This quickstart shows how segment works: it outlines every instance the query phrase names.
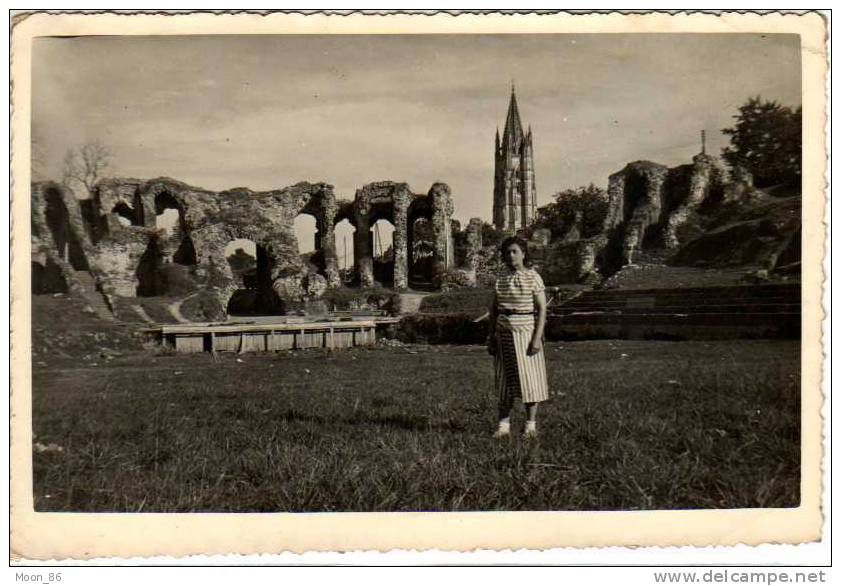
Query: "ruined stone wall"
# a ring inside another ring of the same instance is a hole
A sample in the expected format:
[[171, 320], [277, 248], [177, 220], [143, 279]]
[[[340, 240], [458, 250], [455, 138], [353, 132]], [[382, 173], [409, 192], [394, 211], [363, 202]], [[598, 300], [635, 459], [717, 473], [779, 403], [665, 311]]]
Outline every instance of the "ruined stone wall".
[[430, 200], [432, 211], [433, 247], [434, 252], [433, 261], [433, 283], [439, 282], [448, 269], [454, 266], [454, 254], [451, 223], [451, 217], [454, 209], [450, 189], [445, 183], [435, 183], [430, 189], [427, 196]]
[[434, 183], [427, 194], [413, 194], [407, 184], [388, 181], [367, 184], [357, 191], [353, 206], [353, 217], [356, 228], [354, 244], [354, 256], [361, 287], [370, 287], [374, 285], [371, 235], [370, 231], [377, 219], [386, 218], [394, 225], [393, 242], [394, 259], [393, 284], [395, 289], [406, 289], [409, 285], [409, 251], [412, 244], [414, 220], [421, 217], [429, 218], [432, 224], [433, 240], [433, 282], [439, 284], [446, 271], [454, 266], [455, 253], [453, 247], [451, 220], [453, 206], [450, 188], [445, 183]]
[[465, 268], [474, 274], [474, 279], [477, 266], [478, 255], [483, 245], [482, 236], [482, 219], [473, 217], [470, 220], [466, 229], [466, 249], [464, 255], [465, 262], [464, 263]]
[[398, 289], [408, 288], [408, 261], [407, 252], [408, 210], [413, 197], [408, 184], [389, 181], [382, 181], [367, 184], [357, 190], [353, 204], [354, 220], [356, 228], [354, 246], [355, 265], [357, 269], [360, 286], [369, 287], [374, 286], [372, 237], [370, 231], [378, 219], [388, 219], [394, 227], [393, 238], [394, 260], [394, 287]]
[[136, 296], [140, 282], [138, 272], [141, 259], [146, 252], [150, 245], [150, 241], [155, 237], [155, 230], [147, 228], [131, 226], [119, 231], [113, 231], [100, 240], [90, 254], [91, 271], [96, 278], [102, 292], [107, 296], [114, 296], [131, 297]]
[[668, 174], [668, 167], [647, 161], [638, 161], [629, 164], [621, 171], [610, 176], [608, 191], [608, 212], [605, 224], [606, 230], [619, 228], [623, 231], [622, 247], [624, 264], [632, 264], [638, 251], [642, 246], [647, 230], [659, 222], [664, 199], [663, 186]]
[[97, 228], [103, 230], [95, 232], [99, 238], [107, 229], [106, 224], [114, 209], [121, 203], [132, 210], [134, 217], [133, 225], [155, 227], [155, 216], [154, 207], [148, 208], [142, 205], [140, 198], [140, 190], [145, 182], [137, 179], [109, 179], [100, 180], [92, 190], [93, 208], [96, 212]]
[[597, 253], [604, 245], [606, 240], [602, 235], [598, 237], [568, 241], [557, 241], [552, 243], [544, 248], [540, 265], [538, 269], [546, 285], [590, 283], [600, 281], [600, 275], [596, 263]]
[[[337, 262], [334, 226], [339, 218], [348, 217], [356, 225], [356, 264], [362, 286], [371, 286], [373, 282], [369, 228], [378, 217], [385, 217], [394, 223], [394, 286], [401, 289], [408, 286], [407, 246], [409, 206], [419, 198], [428, 206], [436, 236], [436, 259], [444, 269], [452, 264], [453, 255], [450, 222], [452, 203], [448, 186], [436, 183], [427, 195], [413, 195], [407, 183], [383, 182], [369, 184], [360, 189], [354, 202], [337, 203], [331, 184], [302, 182], [279, 190], [256, 192], [243, 187], [214, 193], [166, 177], [145, 181], [134, 179], [107, 179], [97, 183], [84, 213], [73, 194], [54, 184], [33, 184], [33, 251], [45, 268], [47, 251], [60, 263], [65, 262], [58, 250], [65, 244], [53, 242], [45, 215], [45, 194], [54, 192], [69, 210], [62, 233], [75, 234], [84, 245], [85, 269], [92, 271], [103, 291], [110, 295], [135, 296], [143, 285], [144, 272], [174, 263], [188, 266], [191, 279], [211, 291], [223, 306], [235, 291], [243, 286], [238, 276], [232, 273], [224, 249], [235, 239], [250, 239], [257, 246], [263, 278], [278, 297], [300, 300], [320, 296], [328, 288], [342, 285]], [[294, 219], [301, 213], [314, 215], [317, 229], [316, 252], [309, 261], [302, 260], [294, 230]], [[170, 207], [178, 212], [177, 222], [168, 230], [156, 228], [157, 217]], [[122, 224], [119, 217], [130, 220], [131, 225]], [[67, 273], [72, 280], [72, 266]]]
[[663, 220], [662, 243], [668, 249], [677, 249], [681, 244], [677, 230], [686, 223], [690, 217], [709, 195], [714, 184], [721, 185], [723, 177], [723, 173], [715, 158], [701, 153], [693, 158], [689, 179], [689, 184], [685, 193], [671, 193], [670, 195], [678, 200]]
[[58, 272], [57, 278], [64, 282], [70, 291], [80, 291], [82, 287], [77, 278], [76, 271], [88, 269], [93, 246], [86, 230], [81, 206], [72, 191], [54, 182], [38, 182], [31, 185], [30, 199], [31, 203], [31, 262], [40, 271], [50, 269]]

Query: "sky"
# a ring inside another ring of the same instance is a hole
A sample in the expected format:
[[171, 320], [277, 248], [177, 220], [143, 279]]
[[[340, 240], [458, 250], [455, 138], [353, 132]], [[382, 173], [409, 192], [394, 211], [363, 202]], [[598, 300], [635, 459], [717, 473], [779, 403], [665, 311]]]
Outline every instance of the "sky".
[[700, 129], [707, 131], [708, 152], [716, 155], [728, 140], [719, 130], [732, 125], [738, 107], [755, 94], [794, 107], [801, 103], [799, 38], [795, 35], [693, 34], [547, 34], [539, 35], [269, 35], [39, 38], [34, 42], [32, 132], [42, 159], [40, 175], [58, 179], [66, 149], [97, 140], [114, 152], [112, 175], [141, 178], [167, 176], [214, 191], [243, 186], [256, 190], [278, 189], [304, 180], [334, 184], [337, 198], [352, 199], [357, 188], [376, 180], [406, 181], [415, 192], [426, 192], [436, 180], [451, 186], [457, 220], [492, 217], [494, 132], [504, 125], [513, 80], [523, 124], [533, 128], [538, 206], [549, 202], [557, 191], [591, 183], [606, 188], [609, 175], [632, 161], [646, 159], [671, 166], [686, 163], [700, 150]]

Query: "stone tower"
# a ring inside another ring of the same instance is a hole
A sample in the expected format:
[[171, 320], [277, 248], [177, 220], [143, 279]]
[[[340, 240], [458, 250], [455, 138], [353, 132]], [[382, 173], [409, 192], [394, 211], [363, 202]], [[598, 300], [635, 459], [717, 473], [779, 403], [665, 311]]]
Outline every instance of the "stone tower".
[[496, 228], [510, 233], [514, 233], [527, 226], [534, 220], [536, 211], [536, 194], [532, 137], [531, 127], [524, 133], [519, 113], [514, 86], [512, 86], [511, 96], [502, 140], [497, 129], [495, 143], [495, 165], [493, 215], [493, 221]]

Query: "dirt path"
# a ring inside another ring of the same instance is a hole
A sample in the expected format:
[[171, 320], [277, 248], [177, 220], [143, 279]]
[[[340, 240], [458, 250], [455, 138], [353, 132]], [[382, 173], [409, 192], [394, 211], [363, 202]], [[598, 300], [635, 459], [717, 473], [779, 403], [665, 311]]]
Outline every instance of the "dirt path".
[[176, 320], [180, 323], [190, 323], [192, 322], [182, 314], [180, 310], [182, 304], [186, 301], [197, 295], [197, 293], [194, 293], [184, 298], [179, 300], [168, 305], [168, 310]]
[[425, 292], [407, 291], [399, 294], [400, 301], [399, 304], [401, 314], [409, 314], [418, 312], [423, 299], [430, 294]]

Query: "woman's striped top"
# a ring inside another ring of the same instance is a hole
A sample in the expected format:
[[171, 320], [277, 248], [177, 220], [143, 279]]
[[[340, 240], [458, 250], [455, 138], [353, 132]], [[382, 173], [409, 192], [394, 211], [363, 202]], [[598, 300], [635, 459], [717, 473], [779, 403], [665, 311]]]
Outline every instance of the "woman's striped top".
[[[545, 288], [542, 278], [534, 269], [526, 268], [518, 271], [508, 271], [497, 279], [495, 286], [496, 300], [498, 313], [497, 324], [506, 329], [514, 330], [523, 327], [533, 327], [535, 310], [534, 297], [535, 293], [543, 292]], [[512, 310], [517, 312], [516, 314], [504, 315], [506, 310]]]

